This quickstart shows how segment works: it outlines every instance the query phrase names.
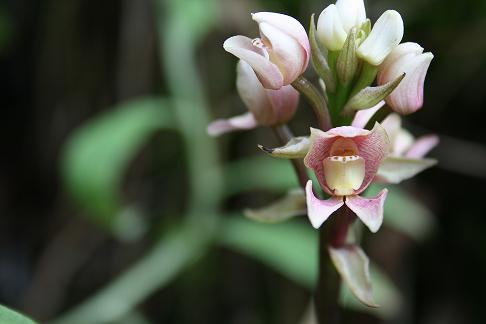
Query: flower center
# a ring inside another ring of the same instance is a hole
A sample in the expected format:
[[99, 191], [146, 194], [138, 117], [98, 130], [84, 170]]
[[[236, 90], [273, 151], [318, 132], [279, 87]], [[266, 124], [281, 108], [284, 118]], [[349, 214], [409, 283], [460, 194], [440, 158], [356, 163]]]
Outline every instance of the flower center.
[[351, 139], [341, 138], [334, 142], [330, 150], [331, 156], [325, 159], [323, 163], [324, 176], [326, 180], [328, 187], [333, 191], [335, 195], [344, 196], [354, 194], [354, 191], [359, 189], [364, 181], [365, 173], [365, 162], [363, 158], [358, 155], [358, 149], [356, 144]]

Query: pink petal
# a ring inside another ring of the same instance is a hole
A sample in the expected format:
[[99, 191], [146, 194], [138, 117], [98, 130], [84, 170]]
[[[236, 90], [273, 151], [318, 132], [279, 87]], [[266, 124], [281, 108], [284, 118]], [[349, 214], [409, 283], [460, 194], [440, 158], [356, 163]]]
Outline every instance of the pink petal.
[[323, 171], [323, 160], [329, 157], [331, 147], [337, 137], [336, 135], [332, 135], [319, 129], [311, 128], [310, 143], [310, 147], [309, 151], [304, 159], [304, 162], [307, 167], [313, 169], [321, 186], [327, 193], [332, 195], [332, 191], [328, 188], [326, 183]]
[[260, 23], [259, 26], [263, 41], [267, 44], [269, 43], [269, 47], [270, 61], [274, 63], [279, 69], [283, 76], [283, 83], [286, 85], [290, 84], [298, 78], [303, 72], [303, 67], [306, 61], [306, 53], [298, 41], [281, 30], [267, 23]]
[[252, 15], [252, 19], [259, 23], [267, 23], [281, 30], [285, 33], [291, 36], [296, 39], [305, 51], [306, 58], [302, 67], [301, 73], [304, 72], [308, 64], [310, 56], [310, 46], [306, 31], [299, 21], [292, 17], [283, 14], [270, 12], [259, 12]]
[[389, 82], [384, 80], [390, 67], [398, 60], [404, 56], [411, 54], [415, 55], [419, 55], [423, 53], [424, 48], [419, 45], [419, 44], [411, 42], [407, 42], [399, 45], [388, 55], [384, 62], [380, 65], [377, 80], [379, 84], [383, 84]]
[[361, 188], [356, 191], [356, 195], [365, 190], [374, 178], [383, 159], [387, 156], [390, 150], [390, 142], [387, 134], [384, 128], [377, 122], [369, 135], [357, 139], [356, 142], [359, 151], [359, 155], [365, 160], [366, 173]]
[[346, 197], [345, 203], [370, 230], [371, 232], [376, 233], [382, 225], [383, 219], [384, 204], [388, 191], [387, 189], [383, 189], [376, 198], [364, 198], [357, 195], [349, 196]]
[[218, 136], [226, 133], [235, 131], [240, 130], [247, 130], [255, 128], [257, 126], [257, 122], [252, 114], [249, 112], [242, 115], [237, 116], [227, 119], [222, 119], [216, 120], [210, 123], [207, 128], [207, 131], [210, 136]]
[[331, 135], [343, 137], [348, 138], [352, 138], [362, 136], [366, 136], [370, 134], [370, 132], [371, 131], [360, 128], [358, 128], [350, 126], [340, 126], [342, 127], [337, 127], [330, 130], [327, 133]]
[[402, 156], [406, 153], [405, 152], [409, 150], [415, 141], [415, 139], [411, 133], [406, 130], [402, 128], [398, 133], [395, 138], [393, 144], [392, 143], [393, 148], [392, 150], [394, 155], [398, 156]]
[[419, 159], [423, 157], [439, 143], [439, 137], [436, 135], [425, 135], [427, 136], [420, 137], [412, 146], [408, 151], [405, 156], [409, 158], [415, 158]]
[[264, 55], [261, 49], [253, 46], [251, 39], [247, 37], [239, 35], [240, 36], [234, 36], [226, 40], [223, 45], [224, 49], [242, 60], [246, 61], [253, 69], [257, 75], [258, 78], [265, 88], [274, 89], [280, 89], [283, 85], [283, 77], [278, 67], [267, 58]]
[[391, 114], [390, 114], [381, 122], [381, 126], [385, 129], [388, 135], [391, 142], [393, 143], [402, 126], [402, 121], [400, 115], [396, 114], [397, 113], [393, 113]]
[[356, 114], [351, 125], [351, 126], [359, 128], [364, 128], [377, 111], [385, 105], [385, 101], [382, 101], [375, 106], [371, 108], [363, 110], [359, 110]]
[[317, 229], [328, 219], [330, 215], [340, 208], [344, 203], [343, 198], [334, 196], [327, 200], [321, 200], [315, 197], [313, 191], [312, 182], [313, 181], [309, 180], [306, 185], [306, 194], [307, 210], [309, 219], [313, 227]]
[[263, 125], [272, 125], [287, 123], [294, 115], [297, 109], [299, 98], [299, 92], [290, 85], [287, 85], [278, 90], [274, 90], [266, 89], [266, 93], [268, 98], [271, 103], [272, 108], [274, 117], [271, 124], [261, 123]]
[[254, 71], [250, 65], [241, 59], [237, 65], [237, 77], [236, 84], [239, 95], [246, 106], [252, 113], [259, 124], [271, 124], [274, 118], [272, 106], [267, 94], [266, 90], [258, 79]]

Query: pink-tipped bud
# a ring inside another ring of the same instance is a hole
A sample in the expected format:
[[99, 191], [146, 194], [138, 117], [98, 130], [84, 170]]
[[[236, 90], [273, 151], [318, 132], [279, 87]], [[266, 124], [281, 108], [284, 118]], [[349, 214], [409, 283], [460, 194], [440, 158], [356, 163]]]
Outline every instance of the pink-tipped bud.
[[424, 82], [428, 68], [434, 56], [432, 53], [423, 53], [423, 48], [419, 45], [415, 43], [403, 43], [395, 48], [379, 68], [378, 79], [378, 84], [384, 84], [404, 73], [406, 74], [405, 77], [398, 86], [386, 99], [387, 104], [395, 111], [400, 114], [405, 115], [412, 113], [422, 108], [423, 102]]
[[243, 61], [239, 61], [237, 68], [237, 89], [240, 96], [249, 110], [254, 116], [258, 124], [262, 126], [274, 126], [288, 122], [296, 112], [298, 102], [299, 94], [292, 86], [288, 85], [284, 86], [278, 90], [265, 89], [261, 84], [251, 66]]
[[268, 12], [252, 13], [252, 17], [259, 25], [261, 39], [252, 39], [242, 36], [235, 36], [227, 39], [223, 45], [224, 49], [246, 62], [252, 67], [263, 86], [268, 89], [272, 89], [276, 90], [295, 81], [306, 69], [308, 65], [310, 56], [310, 46], [306, 31], [300, 23], [295, 19], [289, 16], [281, 14]]

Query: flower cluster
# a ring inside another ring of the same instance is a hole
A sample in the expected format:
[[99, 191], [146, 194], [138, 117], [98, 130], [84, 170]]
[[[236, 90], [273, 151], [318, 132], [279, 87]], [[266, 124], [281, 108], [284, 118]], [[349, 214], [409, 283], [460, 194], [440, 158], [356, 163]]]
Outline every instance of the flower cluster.
[[[278, 132], [295, 114], [300, 93], [313, 109], [320, 129], [310, 127], [310, 135], [285, 139], [284, 146], [273, 149], [260, 147], [267, 153], [275, 157], [295, 159], [313, 171], [323, 192], [328, 198], [323, 200], [316, 197], [312, 181], [296, 166], [303, 184], [309, 221], [317, 229], [336, 211], [345, 208], [358, 218], [373, 232], [378, 231], [383, 221], [384, 204], [388, 191], [384, 188], [376, 197], [366, 198], [361, 196], [372, 182], [399, 183], [434, 165], [437, 161], [423, 157], [438, 144], [438, 136], [429, 135], [416, 139], [401, 126], [401, 115], [408, 115], [423, 107], [424, 80], [433, 56], [416, 43], [402, 42], [404, 27], [401, 15], [393, 10], [386, 10], [373, 25], [367, 17], [363, 0], [338, 0], [321, 11], [316, 24], [312, 15], [308, 34], [297, 20], [284, 14], [265, 12], [252, 14], [253, 20], [258, 24], [260, 37], [232, 36], [222, 44], [225, 50], [239, 58], [237, 70], [237, 89], [249, 112], [243, 115], [211, 123], [208, 128], [209, 135], [217, 135], [231, 131], [263, 126], [272, 127]], [[303, 76], [311, 60], [322, 89], [317, 88]], [[335, 244], [329, 253], [338, 253]]]

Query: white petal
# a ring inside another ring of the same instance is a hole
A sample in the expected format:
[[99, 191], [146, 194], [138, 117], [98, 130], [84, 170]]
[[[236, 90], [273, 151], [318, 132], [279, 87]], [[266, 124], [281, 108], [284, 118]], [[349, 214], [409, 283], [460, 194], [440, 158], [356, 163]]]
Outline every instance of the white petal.
[[357, 52], [359, 57], [360, 57], [369, 63], [376, 66], [381, 64], [390, 53], [400, 42], [403, 36], [404, 30], [403, 21], [399, 13], [393, 10], [388, 10], [377, 20], [370, 34], [360, 46]]
[[364, 0], [337, 0], [336, 4], [341, 20], [344, 29], [346, 33], [349, 33], [352, 28], [355, 27], [359, 28], [366, 20], [366, 13], [364, 4]]
[[333, 51], [341, 50], [343, 46], [347, 37], [347, 34], [343, 27], [337, 7], [333, 4], [331, 4], [322, 11], [318, 19], [317, 26], [317, 36], [319, 40], [328, 50]]

